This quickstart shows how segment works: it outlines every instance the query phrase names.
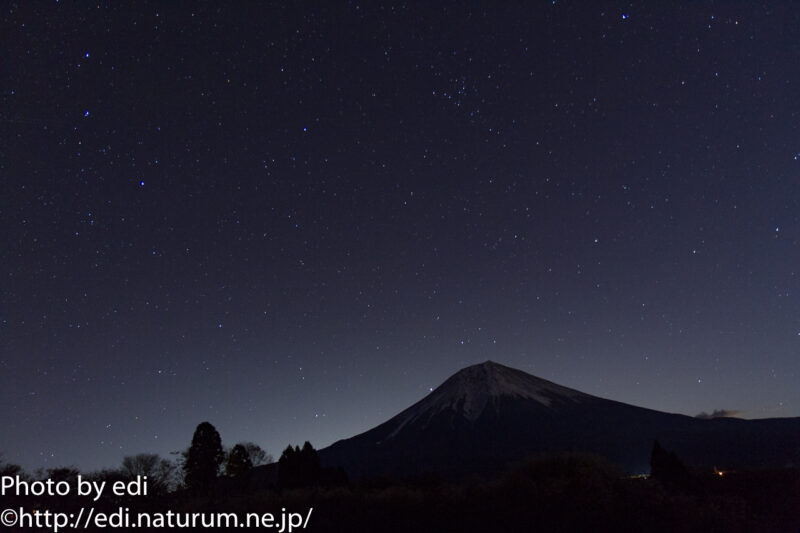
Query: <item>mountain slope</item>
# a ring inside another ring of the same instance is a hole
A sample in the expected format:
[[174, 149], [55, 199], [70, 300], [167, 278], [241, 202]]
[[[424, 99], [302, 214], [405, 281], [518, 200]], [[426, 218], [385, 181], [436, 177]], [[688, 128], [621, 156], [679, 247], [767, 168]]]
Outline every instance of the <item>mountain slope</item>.
[[658, 438], [666, 448], [675, 450], [688, 464], [715, 465], [726, 468], [748, 466], [783, 466], [788, 463], [800, 464], [800, 418], [756, 420], [722, 419], [704, 420], [656, 411], [596, 397], [547, 381], [510, 367], [489, 361], [460, 370], [423, 399], [384, 423], [360, 435], [339, 441], [319, 452], [324, 465], [343, 467], [353, 476], [388, 474], [406, 476], [427, 472], [457, 475], [494, 470], [532, 453], [574, 451], [598, 453], [634, 472], [649, 471], [649, 456], [653, 441]]

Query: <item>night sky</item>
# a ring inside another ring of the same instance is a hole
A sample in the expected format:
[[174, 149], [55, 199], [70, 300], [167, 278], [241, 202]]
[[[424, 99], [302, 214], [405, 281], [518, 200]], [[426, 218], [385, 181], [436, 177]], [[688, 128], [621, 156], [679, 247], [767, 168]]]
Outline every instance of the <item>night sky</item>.
[[0, 90], [0, 452], [28, 469], [72, 465], [85, 469], [117, 466], [125, 454], [185, 450], [196, 425], [208, 419], [221, 433], [224, 445], [253, 440], [277, 457], [287, 444], [309, 440], [318, 448], [373, 427], [416, 401], [462, 367], [490, 359], [585, 392], [659, 410], [689, 414], [727, 408], [748, 417], [800, 416], [800, 8], [795, 4], [532, 2], [525, 5], [448, 3], [223, 3], [3, 2]]

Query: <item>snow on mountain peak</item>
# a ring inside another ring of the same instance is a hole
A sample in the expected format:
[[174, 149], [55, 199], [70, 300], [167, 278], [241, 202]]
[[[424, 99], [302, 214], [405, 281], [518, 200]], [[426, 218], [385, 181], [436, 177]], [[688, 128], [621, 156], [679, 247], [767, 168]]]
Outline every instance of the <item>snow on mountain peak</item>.
[[469, 419], [477, 418], [489, 397], [509, 396], [532, 399], [546, 406], [550, 406], [552, 399], [556, 397], [575, 399], [580, 393], [515, 369], [490, 361], [468, 367], [455, 374], [433, 393], [440, 391], [443, 399], [464, 400], [463, 410]]
[[446, 411], [453, 411], [461, 414], [470, 421], [476, 420], [484, 410], [490, 399], [505, 396], [530, 399], [549, 407], [555, 398], [578, 402], [582, 393], [489, 360], [483, 363], [466, 367], [449, 378], [422, 400], [399, 415], [399, 423], [389, 437], [396, 435], [407, 423], [421, 419], [426, 420], [439, 413]]

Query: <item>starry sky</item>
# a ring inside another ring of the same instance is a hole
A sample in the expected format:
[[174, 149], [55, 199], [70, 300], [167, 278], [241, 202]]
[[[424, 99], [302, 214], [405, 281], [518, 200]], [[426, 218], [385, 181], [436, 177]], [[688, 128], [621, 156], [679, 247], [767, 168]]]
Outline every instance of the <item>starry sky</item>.
[[117, 466], [125, 455], [186, 449], [196, 424], [208, 419], [220, 432], [225, 445], [254, 440], [275, 456], [290, 442], [322, 447], [370, 428], [412, 404], [461, 367], [491, 359], [588, 393], [660, 410], [689, 414], [734, 409], [744, 417], [800, 416], [800, 69], [800, 8], [793, 3], [535, 2], [295, 2], [291, 3], [73, 2], [50, 1], [2, 4], [0, 106], [0, 452], [28, 469], [72, 465], [85, 469]]

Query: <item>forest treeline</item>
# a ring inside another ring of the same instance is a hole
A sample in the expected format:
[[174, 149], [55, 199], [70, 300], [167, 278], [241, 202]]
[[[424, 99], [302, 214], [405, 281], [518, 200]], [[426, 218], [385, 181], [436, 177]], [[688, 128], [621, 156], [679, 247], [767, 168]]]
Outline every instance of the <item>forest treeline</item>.
[[[196, 428], [189, 447], [170, 460], [151, 453], [125, 457], [119, 468], [88, 474], [93, 479], [109, 481], [149, 477], [149, 497], [105, 497], [91, 505], [110, 513], [122, 505], [139, 512], [170, 511], [176, 512], [275, 513], [315, 509], [308, 531], [390, 531], [394, 532], [457, 531], [565, 531], [628, 531], [779, 532], [800, 530], [800, 472], [796, 468], [735, 472], [699, 471], [685, 466], [678, 456], [654, 442], [651, 456], [651, 476], [632, 478], [599, 456], [573, 453], [533, 456], [488, 476], [451, 480], [431, 474], [403, 480], [386, 476], [368, 479], [349, 479], [342, 469], [324, 467], [311, 443], [287, 447], [276, 462], [256, 444], [243, 442], [224, 449], [218, 431], [206, 421]], [[85, 498], [5, 498], [5, 507], [45, 508], [68, 513], [86, 504]], [[73, 480], [79, 473], [75, 468], [58, 468], [27, 475], [20, 467], [0, 462], [0, 474], [34, 479]]]
[[[119, 467], [90, 472], [83, 476], [93, 480], [128, 481], [147, 476], [148, 494], [157, 496], [193, 487], [201, 487], [216, 480], [220, 476], [238, 477], [258, 466], [273, 463], [273, 457], [254, 442], [241, 442], [228, 449], [223, 448], [219, 434], [211, 423], [205, 422], [197, 426], [190, 446], [185, 450], [173, 453], [174, 459], [166, 458], [154, 453], [143, 453], [124, 457]], [[74, 481], [81, 472], [75, 467], [59, 467], [47, 469], [38, 469], [31, 473], [25, 472], [21, 466], [3, 461], [0, 454], [0, 476], [19, 476], [25, 480], [33, 480]]]
[[[182, 451], [173, 453], [174, 459], [165, 458], [153, 453], [143, 453], [124, 457], [119, 468], [98, 470], [82, 477], [94, 480], [117, 481], [129, 481], [147, 476], [148, 495], [157, 496], [183, 491], [206, 495], [213, 495], [221, 483], [229, 487], [237, 485], [237, 481], [250, 481], [253, 469], [261, 466], [274, 464], [273, 457], [254, 442], [240, 442], [229, 448], [223, 447], [221, 436], [211, 423], [203, 422], [197, 426], [189, 447]], [[276, 489], [294, 489], [319, 485], [329, 486], [348, 483], [344, 470], [323, 468], [316, 450], [307, 440], [303, 446], [287, 446], [276, 464], [271, 483], [268, 475], [265, 483]], [[29, 475], [19, 465], [3, 462], [0, 455], [0, 476], [17, 476], [25, 480], [45, 480], [73, 482], [81, 472], [73, 467], [60, 467], [48, 469], [39, 469]]]

